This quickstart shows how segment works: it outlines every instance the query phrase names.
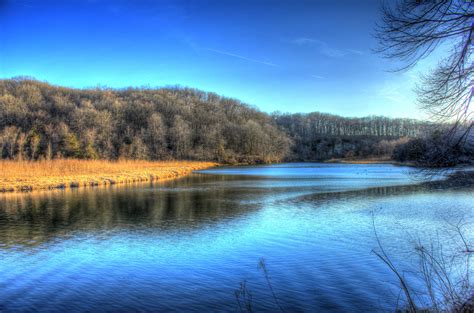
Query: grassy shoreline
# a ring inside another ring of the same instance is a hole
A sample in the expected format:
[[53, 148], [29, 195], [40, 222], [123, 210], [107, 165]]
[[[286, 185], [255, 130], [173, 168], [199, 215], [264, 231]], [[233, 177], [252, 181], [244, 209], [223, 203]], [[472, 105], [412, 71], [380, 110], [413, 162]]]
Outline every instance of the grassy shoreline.
[[141, 182], [148, 182], [182, 177], [196, 170], [217, 166], [217, 163], [209, 162], [181, 161], [161, 161], [157, 162], [129, 160], [119, 161], [93, 160], [62, 159], [60, 160], [27, 162], [13, 161], [0, 161], [0, 192], [24, 192], [40, 190], [65, 189], [93, 186], [100, 186]]

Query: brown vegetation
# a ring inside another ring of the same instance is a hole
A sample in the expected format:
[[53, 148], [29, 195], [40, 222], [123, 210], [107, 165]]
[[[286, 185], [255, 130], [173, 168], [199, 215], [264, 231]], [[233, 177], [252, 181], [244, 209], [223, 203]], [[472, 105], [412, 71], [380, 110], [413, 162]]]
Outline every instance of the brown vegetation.
[[214, 161], [228, 163], [264, 163], [281, 161], [286, 154], [289, 146], [289, 140], [274, 124], [270, 116], [238, 101], [193, 89], [185, 88], [72, 89], [55, 86], [29, 79], [0, 80], [0, 157], [4, 159], [34, 160], [64, 158], [116, 160], [120, 158], [146, 160], [185, 160]]
[[410, 119], [394, 119], [375, 116], [359, 118], [347, 118], [329, 114], [317, 113], [310, 113], [306, 114], [292, 114], [274, 115], [274, 119], [279, 127], [286, 132], [293, 142], [288, 158], [289, 160], [303, 161], [326, 160], [336, 158], [353, 158], [362, 159], [376, 157], [390, 156], [395, 146], [406, 141], [410, 138], [417, 138], [430, 131], [435, 126], [429, 123]]
[[393, 150], [392, 159], [399, 162], [410, 162], [417, 166], [439, 168], [451, 167], [459, 165], [472, 165], [474, 162], [474, 133], [470, 130], [466, 131], [458, 127], [458, 133], [442, 131], [437, 131], [423, 137], [418, 138], [414, 138], [408, 141], [395, 146]]
[[33, 160], [64, 158], [89, 159], [120, 159], [164, 160], [177, 159], [215, 161], [221, 163], [267, 163], [288, 160], [322, 160], [350, 156], [363, 157], [372, 156], [381, 142], [397, 140], [401, 137], [417, 137], [428, 127], [428, 123], [407, 119], [393, 119], [381, 117], [349, 118], [320, 113], [298, 114], [267, 114], [236, 100], [189, 88], [179, 88], [75, 89], [56, 86], [26, 78], [0, 80], [0, 159]]
[[130, 160], [115, 161], [63, 159], [61, 160], [26, 162], [12, 161], [0, 161], [0, 192], [15, 191], [26, 191], [63, 188], [70, 188], [138, 182], [154, 181], [158, 180], [176, 178], [188, 174], [192, 171], [216, 166], [216, 163], [208, 162], [180, 161], [165, 161], [157, 162]]

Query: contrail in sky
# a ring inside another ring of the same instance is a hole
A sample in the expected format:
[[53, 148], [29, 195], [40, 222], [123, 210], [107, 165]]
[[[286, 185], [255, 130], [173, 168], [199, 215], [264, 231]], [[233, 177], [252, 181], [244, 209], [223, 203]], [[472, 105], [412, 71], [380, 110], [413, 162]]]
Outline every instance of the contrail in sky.
[[233, 57], [237, 58], [251, 62], [263, 64], [268, 66], [277, 67], [281, 67], [278, 65], [273, 63], [250, 58], [232, 53], [227, 52], [210, 48], [206, 48], [206, 50], [216, 53]]

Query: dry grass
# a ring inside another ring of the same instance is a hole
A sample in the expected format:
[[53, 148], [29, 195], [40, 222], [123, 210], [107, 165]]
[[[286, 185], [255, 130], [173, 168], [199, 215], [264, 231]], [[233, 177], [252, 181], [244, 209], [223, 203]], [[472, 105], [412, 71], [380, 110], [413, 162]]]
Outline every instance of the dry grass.
[[157, 162], [124, 160], [126, 161], [84, 160], [64, 159], [60, 160], [27, 162], [13, 161], [0, 161], [0, 192], [29, 191], [62, 188], [60, 189], [80, 187], [152, 181], [175, 178], [188, 174], [195, 170], [207, 168], [218, 165], [216, 163], [208, 162], [178, 161], [163, 161]]

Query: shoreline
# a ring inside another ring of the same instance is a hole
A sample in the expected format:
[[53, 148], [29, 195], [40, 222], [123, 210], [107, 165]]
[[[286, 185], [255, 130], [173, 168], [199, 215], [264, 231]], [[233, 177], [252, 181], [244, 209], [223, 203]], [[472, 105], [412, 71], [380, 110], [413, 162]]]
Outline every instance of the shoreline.
[[330, 159], [322, 162], [325, 163], [332, 163], [353, 164], [388, 164], [402, 166], [415, 166], [413, 163], [409, 162], [401, 162], [395, 161], [391, 159], [379, 158], [355, 159], [337, 158], [333, 158], [335, 159]]
[[171, 180], [185, 176], [197, 170], [205, 169], [219, 165], [218, 163], [210, 162], [186, 161], [134, 161], [130, 160], [122, 161], [90, 160], [63, 159], [61, 160], [25, 162], [17, 161], [0, 161], [0, 193], [20, 193], [36, 191], [61, 190], [100, 186]]
[[[0, 194], [10, 194], [27, 193], [39, 191], [67, 190], [81, 188], [81, 189], [102, 186], [122, 185], [151, 182], [159, 182], [177, 179], [188, 175], [195, 171], [222, 165], [214, 162], [188, 161], [150, 161], [128, 160], [115, 161], [99, 160], [57, 159], [49, 161], [0, 161]], [[405, 166], [416, 167], [413, 163], [399, 162], [388, 159], [377, 158], [359, 159], [351, 159], [341, 158], [319, 161], [323, 163], [356, 164], [389, 164], [399, 166]], [[233, 164], [230, 166], [243, 166], [249, 164]]]

